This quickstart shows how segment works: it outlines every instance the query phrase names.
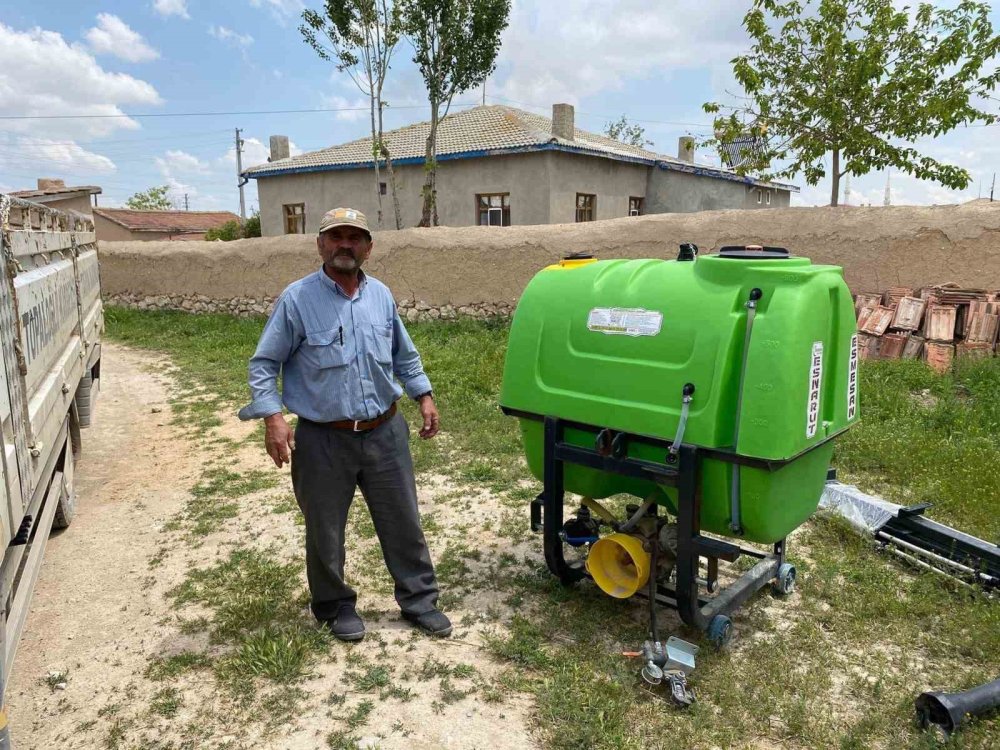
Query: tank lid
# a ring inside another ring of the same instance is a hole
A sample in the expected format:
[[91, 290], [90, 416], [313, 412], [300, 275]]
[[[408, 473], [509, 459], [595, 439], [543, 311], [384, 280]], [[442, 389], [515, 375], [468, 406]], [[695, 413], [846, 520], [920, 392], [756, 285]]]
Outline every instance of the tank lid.
[[779, 247], [764, 246], [756, 245], [747, 245], [745, 246], [728, 246], [722, 247], [718, 253], [719, 257], [726, 258], [749, 260], [788, 259], [791, 257], [787, 249]]
[[594, 256], [590, 253], [583, 251], [571, 253], [563, 258], [563, 260], [578, 260], [593, 259]]

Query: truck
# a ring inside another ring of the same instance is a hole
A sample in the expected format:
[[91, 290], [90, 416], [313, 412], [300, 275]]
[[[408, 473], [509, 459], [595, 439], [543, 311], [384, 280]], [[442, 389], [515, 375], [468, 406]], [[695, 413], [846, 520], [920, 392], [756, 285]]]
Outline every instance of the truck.
[[104, 325], [97, 246], [92, 218], [0, 194], [0, 467], [3, 479], [0, 501], [0, 531], [5, 546], [0, 575], [0, 750], [11, 748], [4, 693], [51, 531], [69, 526], [75, 513], [74, 465], [81, 453], [81, 430], [91, 423], [100, 383], [101, 341]]

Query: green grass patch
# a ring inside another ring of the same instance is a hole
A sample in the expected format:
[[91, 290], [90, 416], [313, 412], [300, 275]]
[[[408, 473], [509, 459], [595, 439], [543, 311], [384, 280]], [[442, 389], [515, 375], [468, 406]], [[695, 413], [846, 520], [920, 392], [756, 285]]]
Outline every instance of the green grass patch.
[[[647, 637], [642, 602], [610, 600], [587, 581], [569, 589], [558, 584], [540, 559], [540, 544], [493, 558], [473, 541], [487, 529], [509, 546], [529, 539], [527, 505], [540, 489], [526, 471], [516, 421], [503, 416], [497, 405], [507, 336], [506, 323], [467, 321], [408, 325], [434, 387], [442, 419], [442, 439], [410, 442], [419, 475], [446, 474], [455, 489], [436, 500], [453, 511], [469, 507], [470, 489], [488, 489], [503, 507], [488, 520], [469, 512], [465, 530], [443, 522], [444, 512], [434, 511], [425, 530], [440, 551], [436, 559], [445, 600], [457, 606], [467, 591], [490, 597], [460, 620], [470, 628], [488, 614], [487, 650], [506, 667], [477, 688], [483, 700], [498, 702], [513, 691], [533, 694], [538, 738], [549, 748], [736, 747], [930, 748], [933, 744], [913, 723], [913, 699], [922, 689], [963, 689], [1000, 675], [1000, 616], [995, 602], [887, 558], [837, 520], [819, 518], [809, 523], [791, 546], [789, 555], [800, 571], [798, 592], [787, 602], [762, 591], [739, 611], [734, 646], [719, 653], [666, 613], [661, 628], [703, 645], [691, 682], [699, 701], [688, 711], [675, 710], [638, 678], [638, 663], [620, 656]], [[989, 540], [1000, 538], [1000, 359], [958, 362], [954, 372], [940, 377], [916, 361], [862, 362], [860, 384], [862, 419], [838, 444], [835, 463], [843, 479], [900, 503], [933, 502], [930, 517]], [[176, 596], [209, 606], [211, 633], [232, 643], [231, 659], [258, 633], [241, 668], [254, 679], [295, 679], [309, 667], [309, 647], [301, 660], [272, 651], [282, 623], [297, 621], [298, 569], [240, 551], [239, 557], [191, 575]], [[246, 365], [263, 320], [108, 310], [109, 336], [168, 353], [178, 366], [182, 385], [200, 396], [177, 402], [178, 415], [196, 421], [247, 402]], [[441, 685], [435, 711], [464, 696], [469, 670], [432, 657], [404, 669], [402, 676]], [[350, 687], [383, 698], [400, 689], [386, 670], [349, 651]], [[353, 747], [375, 704], [366, 700], [348, 709], [343, 694], [336, 714], [346, 723], [327, 737], [329, 747]], [[995, 717], [971, 723], [947, 745], [954, 748], [993, 748], [1000, 723]], [[362, 539], [364, 566], [383, 569], [366, 512], [352, 509], [351, 528]], [[415, 406], [405, 398], [400, 404], [412, 428], [418, 422]], [[384, 575], [373, 584], [385, 589]]]

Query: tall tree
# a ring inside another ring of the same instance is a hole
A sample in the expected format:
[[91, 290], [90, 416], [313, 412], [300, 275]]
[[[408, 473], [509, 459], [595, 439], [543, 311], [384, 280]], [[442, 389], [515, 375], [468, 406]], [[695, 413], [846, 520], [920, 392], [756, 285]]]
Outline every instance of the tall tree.
[[645, 138], [645, 129], [638, 124], [630, 123], [624, 113], [619, 120], [607, 123], [604, 130], [604, 134], [611, 138], [625, 143], [643, 148], [653, 145], [653, 142]]
[[155, 186], [145, 191], [141, 191], [134, 194], [127, 199], [125, 204], [127, 208], [137, 210], [169, 210], [173, 208], [173, 202], [168, 198], [169, 187], [167, 184], [162, 186]]
[[438, 225], [436, 202], [437, 132], [440, 123], [447, 115], [454, 97], [482, 84], [494, 70], [501, 43], [501, 34], [508, 24], [511, 0], [400, 0], [403, 6], [404, 29], [414, 48], [414, 61], [419, 67], [427, 89], [431, 113], [430, 129], [425, 148], [425, 183], [422, 190], [423, 202], [420, 226]]
[[[327, 0], [323, 13], [309, 9], [302, 12], [303, 23], [299, 29], [305, 40], [322, 59], [335, 62], [337, 69], [346, 73], [362, 93], [369, 98], [372, 141], [372, 153], [379, 226], [383, 224], [380, 160], [384, 160], [389, 175], [396, 228], [401, 229], [402, 223], [391, 154], [383, 135], [383, 112], [388, 103], [383, 100], [383, 91], [391, 60], [401, 34], [399, 6], [391, 0]], [[320, 40], [320, 35], [326, 38], [327, 44]]]
[[[745, 150], [738, 170], [789, 178], [801, 173], [812, 186], [827, 175], [826, 155], [830, 153], [831, 205], [837, 205], [840, 179], [847, 174], [859, 175], [891, 167], [923, 179], [930, 179], [957, 190], [967, 187], [971, 178], [966, 170], [920, 153], [913, 143], [921, 137], [938, 136], [970, 122], [996, 123], [998, 116], [982, 110], [977, 102], [1000, 83], [1000, 71], [992, 62], [1000, 52], [1000, 36], [994, 35], [988, 4], [964, 0], [952, 8], [936, 8], [929, 4], [899, 9], [889, 0], [755, 0], [743, 23], [753, 42], [749, 52], [732, 60], [734, 75], [747, 94], [737, 106], [725, 107], [716, 102], [704, 104], [705, 111], [715, 114], [716, 144], [756, 142], [761, 147]], [[771, 161], [785, 164], [772, 173]]]

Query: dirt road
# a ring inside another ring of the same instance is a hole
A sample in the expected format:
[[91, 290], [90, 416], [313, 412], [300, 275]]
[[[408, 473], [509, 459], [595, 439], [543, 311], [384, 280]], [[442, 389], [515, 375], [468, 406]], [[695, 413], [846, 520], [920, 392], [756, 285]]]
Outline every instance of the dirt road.
[[[150, 371], [159, 363], [155, 358], [105, 344], [103, 376], [95, 424], [83, 432], [83, 453], [77, 467], [78, 511], [70, 528], [51, 537], [6, 695], [14, 739], [20, 749], [89, 746], [73, 727], [92, 718], [110, 696], [123, 689], [146, 659], [146, 647], [160, 635], [157, 622], [162, 616], [159, 603], [144, 596], [148, 564], [163, 521], [182, 507], [191, 473], [191, 451], [169, 423], [167, 383]], [[51, 672], [66, 673], [65, 690], [50, 687], [45, 677]]]
[[[467, 683], [473, 688], [498, 670], [483, 653], [481, 635], [475, 628], [457, 628], [455, 638], [445, 642], [410, 637], [410, 629], [400, 622], [390, 593], [366, 593], [371, 637], [352, 650], [337, 643], [291, 696], [295, 705], [282, 708], [281, 721], [251, 720], [231, 710], [232, 701], [216, 683], [211, 670], [196, 670], [166, 684], [149, 679], [147, 669], [155, 659], [194, 650], [215, 657], [225, 648], [211, 644], [206, 633], [185, 631], [180, 622], [190, 612], [179, 610], [168, 594], [192, 569], [202, 569], [262, 536], [291, 560], [299, 554], [297, 514], [271, 510], [280, 493], [288, 494], [287, 476], [279, 488], [240, 499], [240, 515], [214, 533], [193, 540], [175, 528], [208, 464], [223, 456], [231, 470], [266, 468], [259, 444], [247, 440], [253, 428], [229, 418], [217, 431], [229, 448], [209, 450], [171, 423], [169, 362], [152, 355], [106, 344], [100, 397], [94, 426], [84, 431], [83, 455], [77, 467], [78, 514], [70, 527], [51, 538], [6, 696], [13, 740], [19, 750], [87, 748], [147, 749], [202, 748], [276, 750], [338, 747], [514, 750], [538, 745], [527, 729], [530, 706], [516, 695], [498, 703], [480, 701], [475, 690], [448, 702], [417, 673], [418, 668], [447, 663], [472, 665], [477, 676]], [[382, 699], [366, 708], [367, 724], [350, 724], [354, 745], [337, 745], [330, 739], [367, 701], [367, 694], [345, 688], [352, 663], [384, 663], [386, 644], [404, 642], [402, 661], [388, 665], [394, 683], [410, 693], [404, 701]], [[421, 505], [434, 509], [437, 490], [421, 489]], [[367, 563], [349, 551], [349, 575]], [[454, 618], [475, 616], [474, 607], [452, 612]]]

